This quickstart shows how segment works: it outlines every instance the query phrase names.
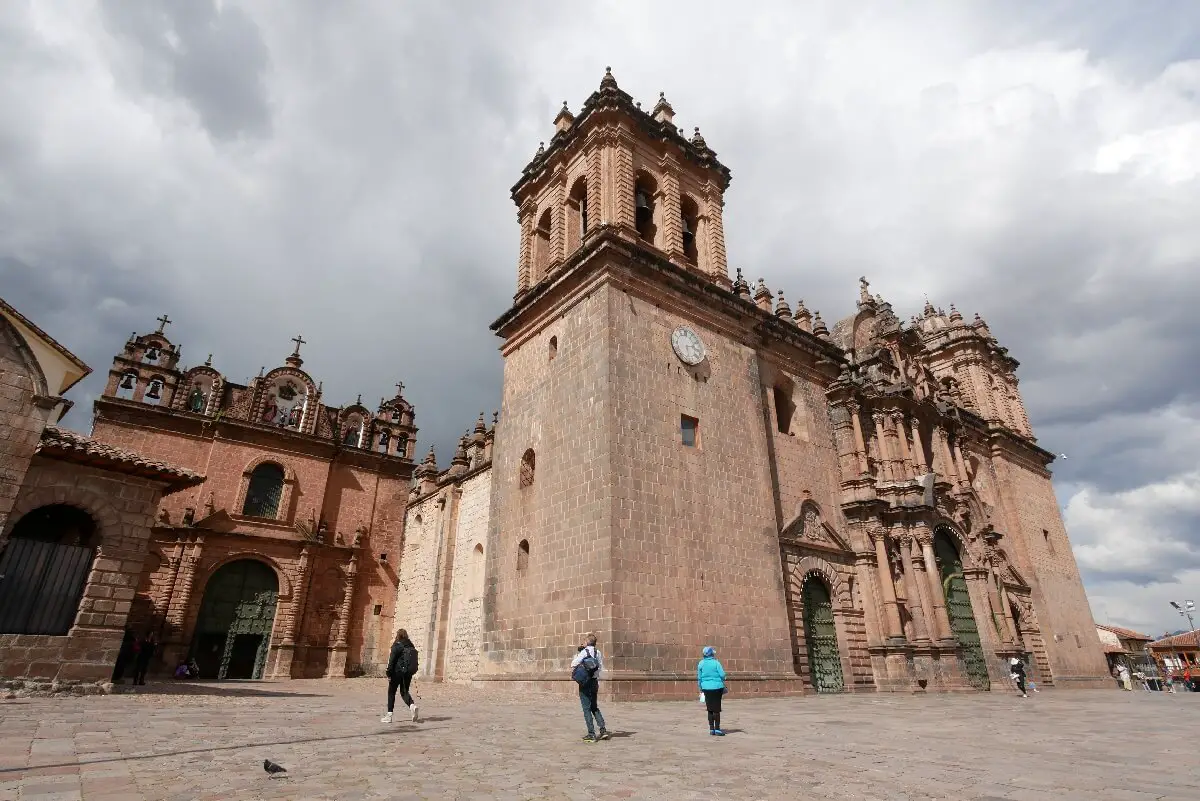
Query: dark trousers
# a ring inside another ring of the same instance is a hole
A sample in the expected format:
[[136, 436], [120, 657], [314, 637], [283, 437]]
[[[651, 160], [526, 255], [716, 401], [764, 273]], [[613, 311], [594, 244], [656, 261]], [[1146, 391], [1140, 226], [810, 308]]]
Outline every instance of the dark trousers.
[[1015, 674], [1016, 678], [1014, 679], [1020, 692], [1026, 695], [1026, 678], [1025, 674], [1020, 672]]
[[394, 711], [395, 698], [398, 690], [405, 705], [409, 707], [413, 706], [413, 700], [410, 693], [410, 688], [413, 677], [413, 674], [403, 674], [393, 677], [389, 677], [387, 703], [387, 710], [389, 713]]
[[719, 689], [715, 690], [703, 690], [708, 717], [708, 721], [710, 730], [720, 729], [721, 705], [724, 689]]
[[598, 696], [599, 688], [597, 679], [593, 678], [585, 684], [580, 686], [579, 695], [582, 710], [587, 730], [589, 735], [596, 736], [595, 725], [599, 726], [601, 732], [607, 731], [605, 721], [598, 707]]
[[146, 659], [138, 658], [135, 664], [135, 668], [134, 685], [144, 685], [146, 674], [148, 670], [150, 659], [148, 656]]

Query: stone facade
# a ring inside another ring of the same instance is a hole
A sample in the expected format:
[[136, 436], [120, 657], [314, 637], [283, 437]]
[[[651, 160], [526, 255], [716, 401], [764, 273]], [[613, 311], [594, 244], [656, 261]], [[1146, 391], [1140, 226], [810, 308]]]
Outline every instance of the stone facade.
[[[1024, 657], [1042, 685], [1109, 686], [1103, 656], [1050, 481], [1052, 455], [1037, 445], [1022, 403], [1012, 359], [979, 317], [972, 322], [930, 306], [906, 324], [862, 278], [856, 312], [829, 328], [818, 313], [728, 271], [721, 217], [730, 176], [699, 132], [685, 138], [665, 97], [647, 114], [607, 75], [576, 117], [564, 106], [549, 144], [540, 148], [513, 190], [521, 233], [514, 302], [492, 327], [503, 340], [504, 386], [498, 425], [485, 433], [487, 461], [475, 463], [465, 438], [450, 470], [440, 474], [431, 457], [421, 469], [409, 509], [397, 623], [414, 635], [430, 677], [461, 680], [477, 658], [475, 680], [569, 688], [567, 667], [585, 633], [595, 632], [606, 657], [606, 690], [619, 697], [689, 697], [694, 691], [694, 666], [702, 645], [714, 644], [742, 694], [835, 691], [957, 691], [1007, 686], [1007, 659]], [[484, 561], [478, 654], [470, 653], [471, 587], [477, 543]], [[485, 543], [470, 484], [486, 474], [490, 496]]]
[[[93, 432], [97, 439], [165, 459], [207, 475], [203, 484], [165, 499], [157, 511], [147, 560], [131, 616], [134, 629], [158, 631], [164, 644], [155, 668], [167, 670], [183, 659], [220, 650], [220, 663], [199, 661], [202, 675], [229, 676], [237, 637], [261, 637], [260, 650], [248, 677], [294, 678], [378, 674], [388, 655], [397, 593], [397, 568], [404, 539], [404, 516], [414, 464], [410, 456], [416, 433], [413, 408], [400, 393], [371, 411], [359, 401], [340, 408], [324, 404], [322, 387], [303, 370], [298, 336], [295, 350], [279, 368], [265, 372], [245, 386], [230, 381], [212, 366], [212, 360], [187, 370], [179, 365], [179, 348], [164, 333], [166, 317], [156, 332], [131, 337], [113, 363], [105, 393], [96, 401]], [[218, 622], [213, 616], [232, 573], [259, 570], [247, 561], [269, 568], [266, 602], [275, 610], [260, 611], [261, 619]]]

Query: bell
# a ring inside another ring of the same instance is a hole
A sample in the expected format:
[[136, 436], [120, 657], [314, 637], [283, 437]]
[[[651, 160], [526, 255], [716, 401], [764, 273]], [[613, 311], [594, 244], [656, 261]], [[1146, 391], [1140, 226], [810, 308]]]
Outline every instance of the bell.
[[635, 208], [637, 221], [639, 225], [644, 222], [649, 221], [652, 216], [652, 208], [649, 198], [643, 190], [639, 188], [635, 194]]
[[135, 387], [135, 377], [131, 374], [125, 374], [122, 379], [119, 388], [125, 390], [133, 390]]
[[380, 433], [379, 445], [386, 449], [388, 445], [389, 441], [389, 436], [387, 432]]
[[147, 349], [145, 353], [145, 360], [149, 362], [153, 362], [158, 360], [159, 356], [159, 349], [151, 347]]
[[156, 381], [152, 382], [146, 393], [146, 397], [157, 400], [161, 397], [160, 393], [161, 383]]
[[695, 241], [695, 235], [692, 229], [691, 222], [687, 217], [682, 217], [682, 234], [683, 244], [685, 251], [689, 251], [694, 247]]

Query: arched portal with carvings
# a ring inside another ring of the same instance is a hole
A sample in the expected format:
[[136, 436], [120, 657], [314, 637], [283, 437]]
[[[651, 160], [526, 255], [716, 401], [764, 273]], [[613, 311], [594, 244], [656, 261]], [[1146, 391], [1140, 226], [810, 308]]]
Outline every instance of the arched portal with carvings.
[[972, 686], [981, 690], [990, 690], [990, 682], [980, 636], [963, 571], [962, 559], [953, 533], [942, 526], [935, 531], [934, 549], [945, 596], [948, 616], [952, 633], [960, 652], [963, 670]]
[[191, 653], [199, 668], [201, 678], [220, 679], [258, 679], [262, 677], [267, 657], [279, 590], [279, 582], [274, 570], [263, 562], [253, 559], [242, 559], [222, 565], [212, 576], [206, 586], [194, 633]]
[[803, 620], [808, 661], [812, 686], [818, 693], [841, 693], [845, 688], [833, 608], [832, 594], [828, 585], [816, 572], [807, 575], [803, 584], [802, 595]]

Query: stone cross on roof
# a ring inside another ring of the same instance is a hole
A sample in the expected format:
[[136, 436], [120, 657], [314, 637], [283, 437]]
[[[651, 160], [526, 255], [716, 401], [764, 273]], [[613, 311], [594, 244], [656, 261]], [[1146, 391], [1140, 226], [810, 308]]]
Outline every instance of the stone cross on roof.
[[306, 343], [305, 339], [304, 341], [301, 334], [296, 336], [290, 340], [297, 344], [294, 352], [298, 354], [301, 345]]
[[166, 325], [170, 324], [172, 322], [166, 314], [165, 314], [155, 319], [160, 323], [157, 333], [163, 333]]

